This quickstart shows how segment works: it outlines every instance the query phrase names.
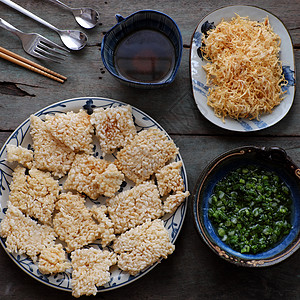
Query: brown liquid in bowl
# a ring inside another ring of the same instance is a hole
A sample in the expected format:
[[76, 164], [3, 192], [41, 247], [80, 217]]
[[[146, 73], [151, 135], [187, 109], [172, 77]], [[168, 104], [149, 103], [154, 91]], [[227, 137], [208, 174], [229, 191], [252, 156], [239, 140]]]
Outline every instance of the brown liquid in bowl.
[[173, 45], [167, 36], [156, 30], [142, 29], [144, 30], [139, 30], [127, 36], [120, 41], [116, 48], [114, 59], [115, 67], [119, 74], [127, 79], [140, 82], [161, 82], [168, 78], [174, 67], [175, 63], [175, 50]]

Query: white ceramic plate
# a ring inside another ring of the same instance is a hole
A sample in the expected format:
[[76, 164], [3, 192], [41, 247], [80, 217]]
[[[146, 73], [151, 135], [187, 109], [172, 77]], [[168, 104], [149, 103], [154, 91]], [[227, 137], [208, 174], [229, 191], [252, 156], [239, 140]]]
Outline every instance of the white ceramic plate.
[[[12, 174], [15, 164], [6, 162], [6, 157], [7, 153], [6, 148], [7, 144], [21, 145], [24, 147], [31, 147], [32, 141], [30, 134], [30, 121], [28, 119], [20, 125], [7, 140], [0, 152], [0, 221], [3, 219], [6, 212], [9, 193], [9, 186], [12, 178]], [[9, 253], [6, 248], [5, 243], [5, 239], [1, 238], [0, 242], [11, 259], [23, 270], [37, 280], [52, 287], [67, 291], [71, 291], [71, 270], [66, 272], [50, 276], [41, 274], [37, 267], [27, 255], [20, 255], [16, 253]], [[115, 100], [95, 97], [85, 97], [66, 100], [49, 106], [34, 114], [42, 118], [47, 114], [52, 114], [58, 112], [63, 112], [72, 111], [76, 112], [83, 108], [90, 112], [93, 108], [100, 107], [105, 108], [115, 106], [125, 105], [126, 104]], [[179, 234], [181, 228], [185, 217], [187, 206], [184, 201], [174, 214], [163, 216], [165, 227], [169, 233], [171, 242], [174, 243]], [[109, 283], [97, 290], [101, 291], [115, 289], [132, 282], [151, 270], [157, 263], [143, 271], [136, 276], [132, 276], [125, 272], [114, 266], [112, 270], [111, 279]], [[150, 128], [157, 128], [161, 130], [170, 138], [160, 125], [145, 113], [133, 107], [132, 111], [136, 127], [138, 131]], [[184, 165], [182, 166], [182, 175], [186, 191], [188, 187], [186, 172]], [[101, 151], [97, 142], [95, 144], [96, 148], [95, 152], [97, 156], [101, 156]], [[122, 185], [123, 189], [130, 188], [131, 183], [127, 181], [126, 186]], [[113, 156], [106, 155], [104, 159], [113, 160]], [[180, 154], [178, 154], [175, 160], [182, 161]], [[100, 247], [96, 242], [93, 247]]]
[[[230, 6], [218, 9], [203, 18], [197, 27], [193, 35], [191, 43], [190, 60], [190, 68], [193, 92], [194, 98], [199, 109], [203, 116], [216, 125], [222, 128], [234, 131], [245, 132], [260, 130], [272, 126], [281, 120], [288, 112], [292, 105], [294, 97], [296, 84], [295, 79], [295, 66], [292, 42], [289, 34], [285, 26], [276, 16], [265, 10], [251, 6], [241, 6]], [[207, 105], [207, 98], [208, 88], [206, 85], [206, 73], [202, 67], [208, 62], [201, 59], [197, 53], [197, 49], [201, 46], [201, 40], [203, 32], [201, 30], [202, 25], [207, 21], [210, 23], [214, 22], [215, 26], [223, 20], [228, 21], [235, 16], [235, 13], [242, 17], [248, 17], [252, 20], [261, 21], [268, 17], [271, 25], [275, 33], [279, 35], [281, 39], [281, 45], [280, 60], [282, 61], [284, 74], [289, 84], [284, 89], [286, 90], [285, 99], [275, 108], [271, 114], [266, 114], [261, 116], [259, 121], [246, 119], [235, 120], [229, 117], [225, 117], [225, 123], [215, 115], [213, 109]]]

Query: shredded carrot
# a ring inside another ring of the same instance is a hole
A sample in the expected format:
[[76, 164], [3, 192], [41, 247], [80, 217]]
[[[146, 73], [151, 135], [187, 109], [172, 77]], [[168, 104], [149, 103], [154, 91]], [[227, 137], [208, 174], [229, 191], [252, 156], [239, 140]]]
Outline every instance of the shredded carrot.
[[229, 22], [223, 21], [218, 24], [215, 29], [210, 30], [207, 36], [202, 38], [203, 45], [202, 49], [203, 57], [209, 62], [203, 67], [206, 72], [207, 82], [209, 89], [207, 100], [207, 104], [213, 108], [215, 115], [225, 120], [226, 116], [236, 119], [242, 118], [259, 119], [259, 116], [264, 113], [271, 113], [273, 108], [281, 103], [284, 97], [281, 87], [285, 82], [282, 70], [282, 65], [279, 59], [279, 55], [281, 39], [272, 29], [267, 18], [262, 22], [252, 21], [247, 17], [241, 17], [237, 15]]

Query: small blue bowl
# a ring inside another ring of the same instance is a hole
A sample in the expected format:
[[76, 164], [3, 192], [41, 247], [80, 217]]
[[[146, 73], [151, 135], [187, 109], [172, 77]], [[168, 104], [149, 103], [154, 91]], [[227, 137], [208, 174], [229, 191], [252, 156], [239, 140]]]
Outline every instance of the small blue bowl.
[[[278, 147], [267, 148], [263, 147], [246, 146], [234, 149], [221, 155], [212, 161], [205, 169], [200, 176], [196, 185], [193, 195], [193, 215], [196, 227], [200, 235], [208, 246], [218, 255], [227, 261], [240, 266], [253, 267], [261, 267], [273, 265], [282, 261], [294, 253], [300, 246], [300, 170], [287, 155], [283, 149]], [[242, 254], [232, 249], [219, 238], [208, 216], [209, 203], [209, 199], [213, 192], [215, 185], [225, 176], [231, 171], [250, 164], [253, 164], [274, 172], [281, 178], [290, 189], [292, 198], [292, 216], [291, 218], [292, 228], [289, 234], [280, 241], [272, 248], [257, 254]]]
[[[183, 46], [181, 33], [176, 23], [167, 15], [161, 12], [153, 10], [142, 10], [134, 13], [125, 18], [118, 14], [117, 13], [116, 18], [118, 23], [107, 32], [102, 40], [101, 49], [101, 57], [104, 65], [109, 72], [118, 80], [130, 86], [141, 88], [155, 88], [164, 86], [170, 84], [174, 80], [180, 64], [182, 55], [182, 50]], [[120, 41], [129, 35], [139, 30], [146, 30], [144, 29], [155, 30], [161, 32], [167, 37], [174, 47], [175, 53], [175, 62], [173, 68], [163, 80], [156, 82], [144, 82], [131, 80], [122, 76], [115, 67], [114, 58], [116, 49]]]

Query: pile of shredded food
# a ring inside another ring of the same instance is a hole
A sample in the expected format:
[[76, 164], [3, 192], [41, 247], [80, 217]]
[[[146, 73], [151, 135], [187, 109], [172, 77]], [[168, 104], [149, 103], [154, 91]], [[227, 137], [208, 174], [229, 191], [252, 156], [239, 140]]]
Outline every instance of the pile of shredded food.
[[202, 52], [203, 56], [208, 62], [203, 68], [207, 73], [207, 84], [209, 87], [209, 91], [207, 99], [207, 104], [213, 108], [216, 115], [224, 120], [226, 116], [236, 119], [242, 118], [259, 119], [260, 114], [271, 113], [273, 108], [281, 103], [284, 97], [281, 87], [285, 82], [282, 70], [282, 66], [279, 60], [279, 53], [281, 40], [279, 36], [274, 33], [267, 18], [262, 22], [252, 21], [247, 17], [241, 17], [237, 15], [230, 22], [224, 21], [220, 22], [215, 28], [209, 31], [206, 36], [203, 36]]

